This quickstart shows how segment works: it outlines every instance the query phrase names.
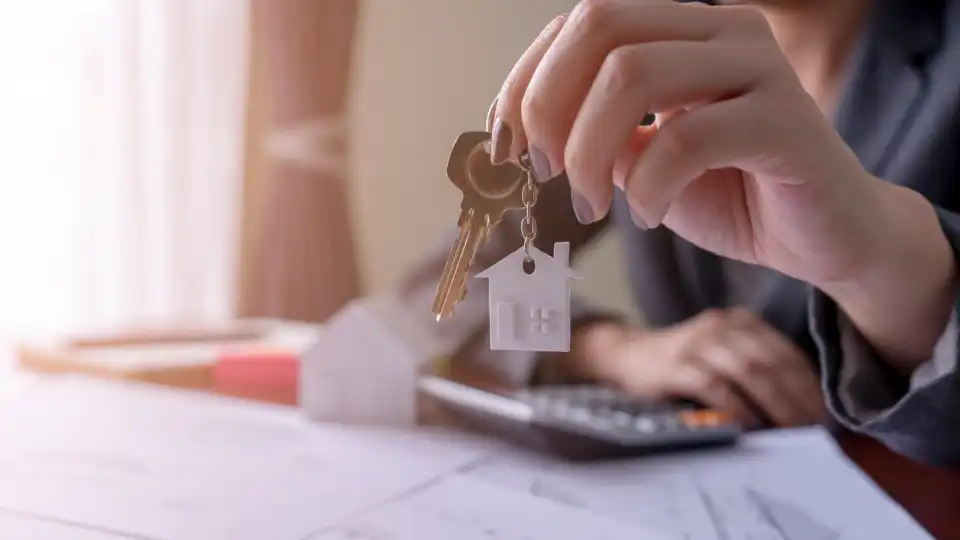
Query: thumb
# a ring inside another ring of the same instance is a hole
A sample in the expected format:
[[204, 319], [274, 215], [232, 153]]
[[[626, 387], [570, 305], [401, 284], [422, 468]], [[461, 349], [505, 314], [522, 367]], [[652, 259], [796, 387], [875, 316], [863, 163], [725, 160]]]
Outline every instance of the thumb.
[[637, 127], [628, 143], [614, 162], [613, 173], [613, 182], [619, 189], [623, 190], [627, 176], [632, 169], [634, 164], [650, 143], [656, 133], [657, 129], [656, 125], [642, 125]]
[[647, 116], [655, 117], [650, 121], [636, 127], [633, 135], [624, 149], [614, 162], [613, 175], [613, 183], [622, 190], [624, 187], [626, 178], [639, 158], [647, 148], [660, 128], [667, 122], [679, 115], [685, 111], [679, 110]]

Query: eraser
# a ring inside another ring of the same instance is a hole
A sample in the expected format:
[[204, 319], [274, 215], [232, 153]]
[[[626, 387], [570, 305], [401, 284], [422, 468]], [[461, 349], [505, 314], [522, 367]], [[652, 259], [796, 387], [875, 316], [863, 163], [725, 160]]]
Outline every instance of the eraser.
[[255, 348], [239, 348], [224, 350], [218, 356], [214, 371], [214, 384], [217, 391], [232, 393], [254, 394], [260, 392], [281, 393], [292, 396], [296, 395], [298, 385], [299, 355], [296, 351], [281, 348], [257, 347]]

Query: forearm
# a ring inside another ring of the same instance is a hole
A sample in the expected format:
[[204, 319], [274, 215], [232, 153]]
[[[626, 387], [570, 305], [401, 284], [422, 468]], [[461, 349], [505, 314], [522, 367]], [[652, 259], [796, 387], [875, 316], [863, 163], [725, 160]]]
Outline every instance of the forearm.
[[836, 282], [815, 285], [836, 301], [840, 308], [885, 361], [902, 372], [909, 373], [929, 358], [948, 321], [958, 293], [955, 256], [932, 205], [917, 192], [878, 180], [877, 203], [880, 209], [880, 217], [869, 241], [872, 245], [870, 260], [850, 277]]

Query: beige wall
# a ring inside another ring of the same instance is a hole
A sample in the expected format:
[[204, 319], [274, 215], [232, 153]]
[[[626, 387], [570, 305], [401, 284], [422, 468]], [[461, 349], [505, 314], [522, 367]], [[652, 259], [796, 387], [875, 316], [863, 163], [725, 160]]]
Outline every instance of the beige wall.
[[[445, 178], [445, 166], [451, 144], [462, 130], [483, 129], [487, 108], [516, 59], [552, 17], [571, 8], [576, 0], [365, 0], [362, 11], [351, 108], [352, 131], [351, 138], [354, 189], [351, 193], [365, 291], [379, 291], [390, 287], [458, 215], [458, 193]], [[577, 264], [587, 278], [575, 284], [577, 294], [626, 312], [632, 310], [626, 290], [618, 243], [611, 233]], [[389, 208], [398, 203], [403, 210]]]

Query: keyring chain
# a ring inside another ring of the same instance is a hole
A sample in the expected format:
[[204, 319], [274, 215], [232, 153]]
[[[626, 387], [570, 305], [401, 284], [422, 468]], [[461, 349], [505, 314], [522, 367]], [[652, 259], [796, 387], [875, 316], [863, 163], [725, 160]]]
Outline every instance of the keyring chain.
[[534, 181], [530, 157], [528, 153], [524, 152], [518, 159], [519, 166], [526, 172], [527, 176], [526, 184], [522, 187], [521, 199], [525, 209], [525, 215], [521, 222], [521, 233], [524, 240], [525, 261], [532, 261], [531, 248], [537, 235], [537, 223], [533, 216], [533, 208], [536, 203], [538, 194], [538, 188]]

